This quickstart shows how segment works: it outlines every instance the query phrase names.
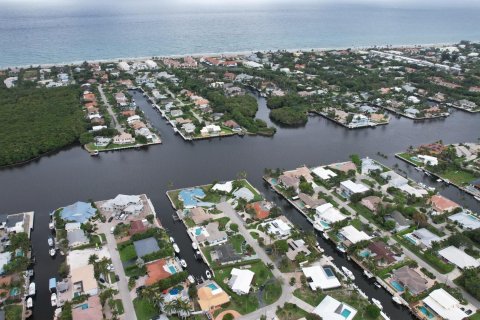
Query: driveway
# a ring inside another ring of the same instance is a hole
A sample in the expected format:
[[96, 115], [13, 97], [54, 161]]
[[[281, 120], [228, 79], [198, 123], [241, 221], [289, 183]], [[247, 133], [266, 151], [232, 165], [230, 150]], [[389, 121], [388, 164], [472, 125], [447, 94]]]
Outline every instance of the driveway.
[[127, 320], [135, 320], [137, 319], [135, 311], [133, 304], [133, 299], [131, 295], [128, 287], [128, 283], [119, 254], [117, 250], [116, 242], [113, 234], [110, 233], [110, 225], [106, 223], [100, 227], [100, 232], [103, 232], [106, 236], [107, 243], [107, 247], [110, 253], [113, 266], [114, 266], [115, 270], [119, 277], [118, 288], [119, 292], [123, 305], [125, 313], [120, 317]]

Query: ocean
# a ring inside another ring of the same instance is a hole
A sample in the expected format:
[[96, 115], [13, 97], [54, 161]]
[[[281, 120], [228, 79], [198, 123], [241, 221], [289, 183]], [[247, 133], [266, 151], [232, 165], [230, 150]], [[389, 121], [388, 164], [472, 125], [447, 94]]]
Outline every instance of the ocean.
[[0, 67], [106, 59], [155, 56], [306, 48], [325, 48], [410, 44], [453, 43], [464, 39], [480, 40], [480, 8], [425, 8], [401, 7], [360, 4], [308, 3], [300, 2], [255, 4], [251, 2], [229, 5], [167, 4], [163, 1], [107, 1], [77, 0], [29, 2], [0, 0]]

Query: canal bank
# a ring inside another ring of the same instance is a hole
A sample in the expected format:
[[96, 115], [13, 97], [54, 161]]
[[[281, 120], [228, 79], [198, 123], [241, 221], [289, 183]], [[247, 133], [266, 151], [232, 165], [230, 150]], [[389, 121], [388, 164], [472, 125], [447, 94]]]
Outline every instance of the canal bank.
[[[105, 153], [100, 157], [91, 157], [79, 146], [66, 149], [21, 166], [7, 168], [0, 170], [0, 180], [3, 187], [0, 197], [4, 214], [28, 211], [36, 211], [35, 230], [32, 234], [33, 249], [36, 257], [35, 278], [38, 293], [34, 305], [34, 319], [50, 319], [53, 313], [48, 292], [48, 279], [55, 275], [62, 257], [58, 256], [53, 260], [48, 254], [49, 214], [52, 210], [78, 201], [109, 199], [119, 194], [147, 194], [152, 201], [163, 226], [172, 234], [181, 250], [181, 256], [187, 261], [189, 273], [196, 275], [204, 274], [207, 266], [194, 258], [191, 243], [183, 223], [172, 218], [174, 212], [165, 194], [167, 190], [211, 183], [215, 180], [232, 180], [241, 172], [246, 172], [248, 180], [271, 201], [279, 205], [288, 219], [304, 230], [313, 229], [306, 219], [287, 202], [273, 192], [263, 180], [264, 168], [293, 168], [302, 163], [309, 165], [327, 164], [346, 159], [353, 153], [374, 158], [391, 167], [397, 164], [414, 180], [436, 187], [447, 197], [478, 212], [480, 207], [476, 201], [456, 188], [439, 183], [394, 157], [394, 153], [406, 149], [410, 146], [442, 140], [446, 143], [477, 141], [480, 114], [470, 114], [463, 112], [454, 112], [447, 118], [441, 121], [415, 122], [405, 118], [392, 118], [389, 125], [370, 130], [348, 130], [320, 117], [309, 117], [309, 122], [301, 128], [288, 128], [278, 127], [275, 137], [252, 136], [221, 138], [191, 142], [184, 142], [140, 93], [136, 93], [135, 100], [161, 134], [163, 143], [161, 147]], [[362, 270], [335, 250], [335, 246], [319, 237], [320, 244], [339, 267], [344, 266], [353, 271], [357, 279], [356, 284], [369, 296], [381, 301], [387, 315], [392, 319], [409, 319], [408, 311], [391, 304], [391, 296], [386, 291], [377, 288], [363, 276]], [[259, 114], [268, 115], [264, 98], [259, 98]], [[376, 155], [379, 151], [389, 156], [387, 160]]]

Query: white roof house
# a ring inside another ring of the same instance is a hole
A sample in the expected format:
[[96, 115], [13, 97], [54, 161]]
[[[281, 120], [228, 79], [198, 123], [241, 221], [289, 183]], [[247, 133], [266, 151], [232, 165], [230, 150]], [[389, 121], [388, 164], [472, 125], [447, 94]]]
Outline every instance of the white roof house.
[[461, 320], [468, 317], [468, 316], [464, 311], [460, 309], [460, 305], [459, 301], [452, 296], [446, 291], [443, 288], [432, 291], [424, 300], [423, 298], [423, 303], [429, 307], [437, 314], [442, 318], [448, 320]]
[[357, 313], [357, 310], [350, 306], [335, 299], [331, 296], [327, 295], [321, 302], [312, 312], [318, 315], [323, 319], [334, 320], [350, 320], [354, 318]]
[[202, 128], [201, 131], [202, 134], [215, 133], [219, 133], [221, 130], [220, 126], [211, 124], [213, 125], [208, 125]]
[[219, 191], [229, 193], [232, 191], [233, 187], [232, 181], [228, 181], [224, 183], [216, 183], [212, 188], [212, 190], [217, 191]]
[[242, 198], [249, 202], [253, 200], [255, 196], [248, 188], [244, 187], [242, 187], [234, 192], [233, 194], [238, 200], [238, 198]]
[[472, 267], [475, 268], [480, 266], [480, 264], [478, 260], [467, 254], [463, 251], [454, 246], [450, 246], [443, 249], [438, 252], [442, 257], [458, 267], [458, 268], [463, 269]]
[[413, 187], [407, 184], [397, 187], [404, 192], [410, 195], [413, 195], [420, 198], [428, 194], [428, 192], [426, 189], [418, 187]]
[[145, 63], [149, 68], [154, 69], [158, 68], [158, 67], [157, 63], [152, 60], [146, 60]]
[[388, 172], [381, 173], [380, 176], [384, 179], [388, 181], [388, 185], [391, 186], [398, 188], [404, 185], [408, 184], [408, 180], [404, 177], [393, 171], [386, 171]]
[[132, 122], [141, 120], [141, 117], [138, 115], [134, 115], [129, 117], [128, 116], [127, 121], [130, 125]]
[[240, 295], [249, 293], [251, 283], [255, 274], [251, 270], [233, 268], [231, 271], [231, 277], [228, 283], [229, 287], [236, 293]]
[[422, 160], [425, 165], [429, 165], [434, 166], [438, 165], [438, 158], [432, 156], [424, 155], [418, 155], [417, 157]]
[[336, 208], [330, 203], [326, 203], [322, 205], [321, 205], [316, 208], [316, 217], [321, 220], [329, 224], [341, 221], [346, 219], [348, 217], [343, 214]]
[[340, 186], [345, 195], [349, 197], [350, 196], [354, 194], [366, 192], [370, 190], [368, 187], [360, 183], [356, 183], [350, 180], [347, 180], [340, 183]]
[[113, 199], [108, 200], [101, 205], [101, 209], [107, 211], [123, 211], [127, 213], [137, 213], [143, 210], [143, 203], [141, 197], [136, 195], [127, 195], [119, 194]]
[[312, 169], [313, 170], [311, 171], [321, 179], [323, 180], [327, 180], [333, 177], [336, 177], [337, 175], [336, 173], [329, 169], [325, 169], [325, 167], [319, 167]]
[[321, 266], [317, 265], [315, 266], [301, 268], [304, 274], [310, 287], [314, 291], [319, 288], [323, 290], [327, 289], [336, 288], [342, 286], [338, 279], [333, 272], [327, 274], [327, 271]]
[[371, 171], [382, 170], [382, 167], [376, 163], [375, 162], [373, 159], [367, 157], [362, 159], [361, 166], [362, 166], [361, 171], [363, 175], [369, 174]]
[[425, 228], [421, 228], [416, 230], [409, 234], [404, 236], [411, 236], [408, 238], [415, 240], [418, 246], [418, 244], [422, 244], [427, 247], [431, 247], [432, 243], [435, 242], [441, 241], [441, 238], [434, 234], [432, 232]]
[[73, 222], [75, 223], [66, 223], [64, 228], [67, 232], [70, 231], [74, 230], [81, 229], [81, 223], [77, 222]]
[[464, 229], [473, 230], [480, 228], [480, 219], [473, 215], [465, 211], [454, 214], [448, 217], [449, 220], [459, 223]]
[[118, 68], [121, 70], [125, 71], [129, 71], [130, 69], [130, 67], [128, 63], [124, 61], [118, 63]]
[[263, 226], [269, 235], [270, 234], [275, 235], [277, 239], [284, 238], [289, 236], [291, 232], [292, 226], [284, 221], [284, 220], [280, 218], [277, 218], [272, 220], [265, 222], [261, 224]]
[[353, 226], [349, 225], [347, 225], [340, 230], [340, 234], [353, 244], [366, 240], [370, 240], [371, 238], [369, 235], [362, 231], [360, 231]]

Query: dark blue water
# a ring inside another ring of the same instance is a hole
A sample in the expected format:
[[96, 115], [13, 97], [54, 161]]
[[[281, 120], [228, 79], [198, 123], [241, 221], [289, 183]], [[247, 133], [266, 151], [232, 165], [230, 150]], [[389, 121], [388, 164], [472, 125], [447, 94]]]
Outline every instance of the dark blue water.
[[480, 7], [463, 8], [411, 7], [336, 4], [313, 1], [307, 2], [277, 3], [273, 1], [257, 4], [253, 1], [227, 6], [218, 1], [213, 5], [192, 4], [164, 4], [168, 1], [95, 1], [91, 0], [45, 1], [34, 1], [28, 0], [16, 1], [0, 0], [0, 67], [22, 65], [131, 57], [196, 53], [244, 51], [262, 49], [322, 48], [365, 46], [391, 44], [411, 44], [457, 42], [463, 39], [480, 40]]

